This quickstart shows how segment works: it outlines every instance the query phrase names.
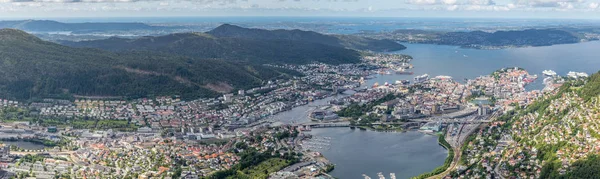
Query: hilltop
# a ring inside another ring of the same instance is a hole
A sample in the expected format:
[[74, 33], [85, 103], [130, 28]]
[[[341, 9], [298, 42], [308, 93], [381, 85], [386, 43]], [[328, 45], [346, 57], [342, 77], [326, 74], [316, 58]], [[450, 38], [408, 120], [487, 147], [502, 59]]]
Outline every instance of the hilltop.
[[270, 30], [246, 28], [228, 24], [224, 24], [206, 33], [208, 33], [216, 37], [240, 38], [251, 39], [274, 40], [288, 40], [309, 42], [339, 47], [344, 47], [359, 50], [382, 51], [396, 51], [406, 49], [406, 47], [394, 41], [385, 39], [381, 40], [374, 39], [356, 36], [344, 35], [326, 35], [311, 31], [295, 30], [285, 30], [281, 29], [277, 30]]
[[363, 50], [372, 50], [389, 51], [404, 49], [405, 47], [395, 42], [387, 40], [376, 40], [367, 38], [347, 36], [331, 36], [309, 31], [293, 30], [268, 30], [244, 28], [228, 24], [224, 24], [206, 33], [178, 33], [161, 36], [150, 36], [133, 39], [118, 38], [114, 37], [110, 39], [75, 42], [62, 40], [62, 44], [74, 47], [98, 48], [111, 51], [119, 52], [137, 50], [150, 51], [181, 55], [196, 58], [216, 58], [237, 61], [242, 61], [259, 64], [269, 63], [274, 64], [304, 64], [314, 62], [319, 62], [331, 64], [352, 63], [359, 62], [360, 54], [352, 49]]
[[149, 51], [180, 55], [195, 58], [209, 58], [224, 59], [230, 61], [234, 61], [247, 62], [255, 64], [304, 64], [314, 62], [319, 62], [332, 64], [349, 63], [355, 63], [360, 61], [360, 54], [356, 51], [348, 49], [319, 44], [300, 41], [278, 40], [263, 40], [228, 38], [220, 38], [214, 37], [209, 34], [199, 33], [179, 33], [155, 37], [144, 37], [136, 39], [113, 38], [101, 40], [74, 42], [62, 42], [62, 44], [74, 47], [78, 47], [97, 48], [117, 52], [140, 51]]
[[381, 40], [374, 39], [356, 36], [344, 35], [326, 35], [311, 31], [295, 30], [285, 30], [281, 29], [277, 30], [270, 30], [246, 28], [228, 24], [224, 24], [206, 33], [218, 37], [251, 39], [270, 40], [287, 40], [309, 42], [338, 47], [342, 47], [359, 50], [380, 51], [396, 51], [406, 49], [406, 47], [394, 41], [385, 39]]
[[213, 96], [236, 89], [245, 88], [261, 85], [264, 81], [298, 74], [297, 72], [241, 62], [216, 59], [200, 58], [194, 58], [163, 53], [134, 51], [118, 53], [98, 49], [82, 48], [74, 48], [44, 41], [34, 36], [19, 30], [11, 29], [1, 29], [0, 34], [0, 67], [0, 97], [12, 99], [27, 99], [49, 97], [60, 97], [67, 98], [72, 95], [99, 96], [143, 97], [158, 95], [181, 95], [187, 99], [200, 97]]

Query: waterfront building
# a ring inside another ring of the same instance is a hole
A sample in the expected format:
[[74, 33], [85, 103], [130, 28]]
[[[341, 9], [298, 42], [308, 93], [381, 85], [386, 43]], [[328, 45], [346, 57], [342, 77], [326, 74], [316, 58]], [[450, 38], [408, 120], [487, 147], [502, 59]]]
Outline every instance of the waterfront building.
[[427, 132], [437, 132], [441, 130], [442, 124], [441, 122], [430, 122], [428, 123], [427, 123], [420, 128], [420, 130]]
[[58, 132], [57, 131], [57, 127], [53, 126], [47, 128], [47, 132], [54, 133]]

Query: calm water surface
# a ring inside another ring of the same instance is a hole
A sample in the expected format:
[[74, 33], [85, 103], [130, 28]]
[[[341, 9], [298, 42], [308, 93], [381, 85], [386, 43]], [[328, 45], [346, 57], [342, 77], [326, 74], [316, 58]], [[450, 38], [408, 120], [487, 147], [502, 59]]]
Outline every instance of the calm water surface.
[[[373, 178], [377, 178], [377, 173], [382, 171], [389, 179], [389, 173], [396, 173], [397, 178], [406, 178], [430, 171], [439, 166], [442, 165], [447, 155], [447, 151], [442, 147], [438, 145], [436, 136], [426, 135], [418, 132], [390, 133], [369, 131], [353, 130], [349, 128], [324, 128], [320, 129], [314, 129], [309, 133], [317, 137], [331, 137], [330, 148], [321, 150], [324, 156], [336, 165], [335, 170], [330, 174], [339, 178], [363, 178], [361, 174], [365, 174]], [[272, 117], [280, 122], [288, 124], [309, 122], [308, 113], [316, 108], [316, 106], [325, 104], [334, 97], [330, 97], [325, 99], [316, 101], [307, 105], [295, 108], [289, 111], [278, 114]]]
[[471, 79], [483, 75], [491, 74], [495, 70], [505, 67], [512, 67], [516, 66], [524, 68], [531, 74], [538, 74], [539, 78], [528, 89], [539, 89], [543, 87], [541, 83], [543, 77], [541, 73], [544, 70], [555, 70], [559, 75], [564, 76], [570, 71], [581, 71], [590, 74], [597, 72], [600, 68], [600, 53], [598, 53], [600, 46], [600, 41], [589, 42], [574, 44], [558, 45], [543, 47], [516, 48], [512, 49], [492, 50], [465, 49], [455, 46], [436, 45], [426, 44], [404, 44], [409, 48], [395, 53], [405, 54], [413, 56], [414, 75], [383, 75], [373, 79], [368, 80], [366, 84], [371, 85], [377, 82], [381, 84], [386, 82], [393, 83], [397, 80], [402, 79], [411, 79], [415, 76], [427, 73], [431, 76], [444, 75], [452, 76], [457, 81], [462, 82], [466, 78]]
[[37, 150], [44, 149], [45, 147], [44, 145], [32, 143], [31, 142], [19, 141], [13, 141], [15, 142], [9, 141], [3, 141], [1, 142], [7, 145], [14, 145], [20, 148], [30, 150]]
[[394, 133], [354, 130], [347, 128], [332, 128], [322, 129], [312, 129], [311, 134], [321, 137], [331, 137], [331, 143], [330, 148], [322, 151], [323, 155], [336, 165], [334, 170], [330, 174], [335, 177], [347, 179], [362, 178], [363, 173], [372, 178], [378, 178], [376, 173], [381, 172], [386, 178], [390, 178], [390, 173], [395, 173], [397, 178], [409, 178], [431, 170], [443, 164], [448, 153], [444, 148], [438, 145], [436, 136], [427, 135], [414, 131], [402, 133]]

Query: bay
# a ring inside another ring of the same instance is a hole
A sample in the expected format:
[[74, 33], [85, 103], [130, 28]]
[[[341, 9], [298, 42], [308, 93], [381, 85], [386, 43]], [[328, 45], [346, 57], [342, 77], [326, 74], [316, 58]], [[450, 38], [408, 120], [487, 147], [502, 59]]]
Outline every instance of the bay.
[[600, 53], [597, 52], [600, 47], [600, 41], [588, 42], [540, 47], [517, 48], [494, 50], [469, 49], [456, 46], [452, 46], [428, 44], [404, 44], [408, 49], [392, 53], [405, 54], [410, 55], [414, 58], [412, 62], [414, 75], [377, 75], [374, 79], [367, 80], [366, 84], [371, 85], [376, 82], [382, 84], [386, 82], [393, 83], [397, 80], [412, 80], [416, 75], [429, 74], [431, 77], [439, 75], [446, 75], [451, 76], [457, 81], [462, 82], [466, 78], [471, 79], [483, 75], [487, 75], [501, 68], [510, 67], [521, 67], [526, 69], [531, 74], [536, 74], [540, 77], [534, 83], [528, 86], [528, 89], [539, 89], [543, 88], [542, 79], [542, 70], [555, 70], [559, 75], [564, 76], [570, 71], [584, 72], [591, 74], [600, 71]]
[[430, 172], [437, 167], [443, 165], [444, 161], [448, 154], [446, 150], [437, 143], [437, 136], [427, 135], [416, 131], [402, 132], [404, 133], [386, 132], [364, 131], [358, 129], [340, 128], [322, 128], [320, 129], [314, 129], [310, 132], [315, 136], [331, 138], [330, 148], [320, 151], [325, 157], [335, 164], [335, 169], [329, 174], [338, 178], [363, 178], [363, 174], [373, 178], [378, 178], [377, 174], [381, 172], [386, 178], [390, 178], [390, 173], [395, 173], [396, 178], [410, 178], [426, 172]]

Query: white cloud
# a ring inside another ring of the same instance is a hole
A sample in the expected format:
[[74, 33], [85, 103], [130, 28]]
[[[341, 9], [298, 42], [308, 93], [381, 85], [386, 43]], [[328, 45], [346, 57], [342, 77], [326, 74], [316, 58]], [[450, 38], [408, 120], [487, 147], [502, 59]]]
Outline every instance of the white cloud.
[[453, 5], [446, 8], [448, 11], [454, 11], [458, 9], [458, 5]]
[[[50, 3], [121, 3], [142, 2], [167, 2], [167, 4], [169, 0], [0, 0], [0, 2], [6, 3], [9, 2], [17, 3], [20, 2], [29, 2]], [[183, 1], [187, 1], [196, 3], [207, 4], [232, 4], [238, 2], [238, 0], [181, 0]], [[249, 0], [239, 0], [242, 1], [246, 2]]]
[[[350, 16], [362, 14], [387, 16], [402, 15], [419, 11], [425, 13], [414, 13], [428, 16], [443, 11], [450, 13], [466, 11], [480, 11], [482, 13], [506, 11], [511, 11], [515, 14], [520, 14], [532, 12], [543, 12], [566, 11], [575, 13], [587, 11], [586, 16], [600, 15], [592, 13], [600, 12], [600, 0], [0, 0], [0, 17], [10, 11], [19, 11], [27, 15], [27, 12], [57, 12], [69, 15], [74, 11], [87, 15], [85, 11], [93, 11], [97, 12], [104, 11], [109, 14], [120, 13], [123, 17], [137, 12], [162, 13], [181, 14], [185, 15], [189, 14], [228, 15], [244, 15], [244, 13], [255, 15], [271, 14], [278, 15], [285, 14], [318, 16], [319, 15], [331, 15]], [[479, 12], [472, 12], [476, 16]]]
[[407, 2], [408, 4], [419, 5], [483, 5], [485, 6], [490, 5], [494, 5], [496, 4], [494, 0], [408, 0]]
[[457, 3], [457, 0], [442, 0], [442, 3], [449, 5], [453, 5]]
[[421, 5], [433, 5], [438, 4], [438, 1], [434, 0], [408, 0], [409, 5], [410, 4]]
[[573, 6], [573, 4], [579, 4], [584, 2], [584, 0], [515, 0], [515, 3], [519, 5], [523, 5], [533, 7], [540, 7], [544, 8], [553, 7], [560, 7], [564, 8], [566, 7]]
[[469, 4], [474, 5], [493, 5], [496, 3], [492, 0], [469, 0]]
[[512, 9], [516, 8], [518, 6], [514, 5], [516, 4], [510, 3], [506, 5], [507, 8]]

